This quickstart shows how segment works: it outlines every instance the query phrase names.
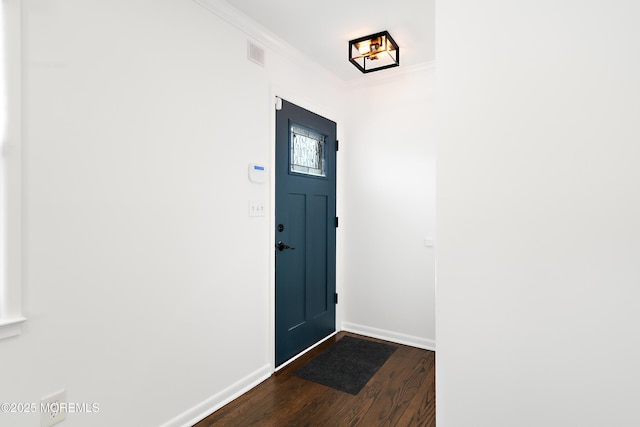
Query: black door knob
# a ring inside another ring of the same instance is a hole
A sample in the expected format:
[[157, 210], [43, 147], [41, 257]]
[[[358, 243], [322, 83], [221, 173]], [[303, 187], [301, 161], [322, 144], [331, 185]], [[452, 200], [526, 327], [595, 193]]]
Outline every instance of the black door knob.
[[295, 250], [295, 248], [285, 244], [284, 242], [280, 241], [279, 240], [276, 244], [276, 248], [280, 251], [287, 249]]

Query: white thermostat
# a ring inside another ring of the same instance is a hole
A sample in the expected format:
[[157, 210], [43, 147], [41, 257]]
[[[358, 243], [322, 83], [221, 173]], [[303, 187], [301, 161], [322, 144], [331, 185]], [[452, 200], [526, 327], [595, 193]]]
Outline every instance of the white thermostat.
[[266, 170], [265, 166], [260, 164], [254, 163], [249, 163], [249, 180], [254, 183], [264, 183], [266, 180]]

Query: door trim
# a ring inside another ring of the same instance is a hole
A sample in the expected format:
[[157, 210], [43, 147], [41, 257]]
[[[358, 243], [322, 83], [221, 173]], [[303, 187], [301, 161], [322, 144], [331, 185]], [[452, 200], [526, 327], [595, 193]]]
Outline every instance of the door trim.
[[[276, 285], [275, 280], [275, 253], [273, 249], [276, 243], [273, 228], [275, 221], [275, 207], [276, 201], [275, 190], [276, 130], [276, 119], [275, 98], [279, 97], [339, 124], [338, 114], [307, 98], [303, 98], [296, 94], [291, 93], [276, 85], [271, 85], [268, 102], [270, 114], [269, 173], [269, 263], [269, 319], [268, 323], [269, 355], [269, 362], [272, 373], [280, 369], [310, 349], [305, 350], [298, 355], [276, 367], [275, 363], [275, 330], [276, 326], [275, 317], [275, 307], [276, 303], [275, 294]], [[335, 316], [336, 320], [335, 332], [318, 343], [314, 344], [311, 348], [329, 338], [341, 330], [341, 307], [338, 303]], [[336, 236], [336, 293], [341, 291], [339, 278], [338, 255], [339, 251]], [[339, 204], [336, 200], [336, 215], [339, 215]], [[337, 126], [338, 132], [337, 139], [340, 139], [340, 130], [341, 126]], [[336, 199], [338, 198], [338, 182], [336, 182], [337, 191]]]

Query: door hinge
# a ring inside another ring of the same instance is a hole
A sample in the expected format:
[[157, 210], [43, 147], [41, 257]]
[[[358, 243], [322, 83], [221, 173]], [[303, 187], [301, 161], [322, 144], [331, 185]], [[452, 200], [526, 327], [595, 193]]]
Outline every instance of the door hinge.
[[336, 140], [336, 151], [339, 151], [339, 140]]
[[337, 291], [334, 295], [334, 303], [337, 304], [338, 304], [338, 295]]
[[278, 111], [282, 110], [282, 100], [281, 98], [276, 96], [275, 99], [275, 109]]
[[339, 217], [335, 217], [335, 227], [338, 228], [339, 226]]

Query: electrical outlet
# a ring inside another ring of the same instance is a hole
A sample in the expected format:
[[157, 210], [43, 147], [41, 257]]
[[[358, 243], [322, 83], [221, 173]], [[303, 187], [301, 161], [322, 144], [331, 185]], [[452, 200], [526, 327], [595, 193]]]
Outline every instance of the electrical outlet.
[[43, 397], [40, 402], [41, 422], [41, 427], [50, 427], [66, 419], [67, 413], [66, 391], [64, 389], [47, 396]]

